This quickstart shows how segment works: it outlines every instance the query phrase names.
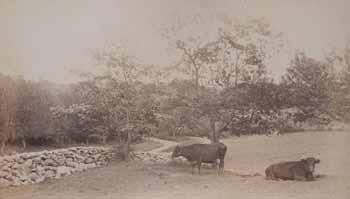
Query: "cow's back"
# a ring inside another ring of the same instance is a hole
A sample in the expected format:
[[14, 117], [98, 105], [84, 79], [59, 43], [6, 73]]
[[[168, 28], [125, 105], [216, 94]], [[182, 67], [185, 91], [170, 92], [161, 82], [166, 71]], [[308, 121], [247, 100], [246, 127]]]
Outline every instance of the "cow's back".
[[189, 157], [187, 159], [194, 161], [195, 160], [200, 160], [205, 163], [210, 163], [214, 162], [218, 158], [219, 152], [218, 147], [217, 145], [209, 144], [194, 144], [187, 147], [187, 153]]
[[282, 162], [275, 164], [271, 165], [272, 171], [275, 177], [283, 179], [289, 179], [293, 178], [292, 168], [296, 165], [300, 163], [297, 161], [290, 161], [288, 162]]

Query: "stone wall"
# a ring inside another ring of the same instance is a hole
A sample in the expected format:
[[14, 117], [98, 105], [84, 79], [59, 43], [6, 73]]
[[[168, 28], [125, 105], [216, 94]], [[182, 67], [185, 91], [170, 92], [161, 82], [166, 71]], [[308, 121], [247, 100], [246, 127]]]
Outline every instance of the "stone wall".
[[8, 156], [0, 157], [0, 187], [12, 186], [16, 186], [41, 182], [49, 178], [55, 178], [57, 179], [70, 174], [83, 171], [91, 168], [100, 167], [108, 163], [113, 156], [113, 151], [111, 148], [95, 147], [72, 147], [74, 148], [60, 149], [57, 150], [25, 153]]

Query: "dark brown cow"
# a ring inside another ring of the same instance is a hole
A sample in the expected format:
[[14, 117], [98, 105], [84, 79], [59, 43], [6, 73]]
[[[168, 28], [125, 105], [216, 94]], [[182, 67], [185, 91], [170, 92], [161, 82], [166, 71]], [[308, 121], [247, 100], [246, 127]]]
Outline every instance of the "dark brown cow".
[[224, 165], [224, 159], [226, 154], [227, 148], [223, 143], [215, 143], [213, 144], [194, 144], [187, 146], [176, 146], [176, 147], [173, 152], [172, 157], [173, 158], [181, 156], [185, 157], [191, 164], [192, 166], [192, 175], [194, 172], [194, 168], [197, 164], [198, 168], [198, 172], [200, 175], [201, 164], [204, 163], [208, 163], [215, 164], [218, 159], [220, 160], [219, 166], [218, 173], [223, 173]]
[[265, 171], [265, 172], [267, 179], [274, 180], [282, 179], [283, 180], [290, 180], [309, 181], [313, 181], [314, 179], [314, 175], [313, 175], [315, 168], [315, 164], [321, 163], [320, 162], [320, 160], [316, 159], [313, 157], [308, 157], [308, 158], [298, 161], [282, 162], [275, 164], [269, 166]]

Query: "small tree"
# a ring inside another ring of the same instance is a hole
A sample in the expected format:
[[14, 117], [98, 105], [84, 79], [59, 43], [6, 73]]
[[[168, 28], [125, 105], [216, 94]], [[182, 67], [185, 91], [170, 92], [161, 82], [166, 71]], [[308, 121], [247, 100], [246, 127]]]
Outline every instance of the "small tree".
[[16, 96], [16, 84], [10, 77], [4, 76], [0, 73], [0, 154], [3, 154], [7, 143], [11, 142], [9, 141], [14, 141], [16, 137], [15, 126], [14, 127], [15, 119]]
[[105, 101], [111, 111], [112, 120], [121, 123], [120, 132], [126, 135], [126, 140], [122, 141], [125, 147], [125, 158], [129, 160], [130, 143], [133, 132], [132, 130], [149, 119], [150, 115], [146, 115], [153, 109], [145, 109], [149, 104], [146, 97], [140, 92], [140, 90], [142, 83], [135, 81], [139, 78], [143, 71], [140, 65], [136, 63], [134, 58], [128, 55], [120, 47], [111, 47], [113, 48], [103, 51], [99, 51], [95, 52], [94, 57], [98, 64], [104, 67], [107, 71], [106, 75], [96, 77], [97, 81], [100, 85], [99, 90], [105, 98]]
[[29, 139], [36, 139], [50, 133], [50, 126], [51, 120], [50, 109], [51, 103], [49, 94], [43, 89], [42, 89], [33, 82], [27, 81], [20, 79], [18, 82], [18, 86], [16, 110], [16, 121], [15, 121], [17, 136], [21, 141], [23, 148], [26, 148], [28, 138]]
[[297, 53], [295, 56], [285, 76], [283, 76], [283, 84], [286, 89], [288, 89], [286, 93], [289, 97], [287, 98], [289, 107], [295, 107], [298, 111], [294, 115], [294, 122], [305, 122], [307, 119], [316, 118], [320, 123], [329, 122], [329, 116], [333, 116], [329, 110], [332, 100], [332, 91], [334, 88], [334, 78], [333, 69], [331, 65], [327, 63], [318, 61], [308, 57], [303, 53]]
[[345, 122], [349, 122], [350, 120], [350, 47], [346, 47], [342, 52], [334, 54], [333, 58], [331, 62], [334, 66], [335, 67], [340, 69], [337, 76], [336, 86], [333, 93], [334, 94], [332, 102], [332, 107], [334, 114], [338, 117], [336, 118]]

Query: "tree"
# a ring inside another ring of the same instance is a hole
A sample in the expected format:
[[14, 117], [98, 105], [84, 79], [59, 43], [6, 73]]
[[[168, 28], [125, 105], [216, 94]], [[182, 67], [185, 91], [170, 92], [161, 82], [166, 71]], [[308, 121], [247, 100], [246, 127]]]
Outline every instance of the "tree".
[[[267, 62], [271, 55], [272, 51], [277, 51], [281, 46], [281, 35], [272, 33], [269, 23], [261, 19], [253, 19], [246, 21], [233, 20], [225, 17], [221, 19], [222, 25], [218, 27], [218, 32], [212, 37], [205, 37], [192, 33], [186, 37], [181, 39], [170, 38], [174, 41], [174, 48], [180, 53], [181, 57], [179, 62], [182, 67], [180, 71], [191, 76], [190, 81], [186, 85], [181, 87], [182, 94], [175, 98], [179, 103], [180, 111], [188, 113], [182, 115], [190, 115], [187, 119], [191, 124], [195, 123], [197, 127], [210, 132], [209, 138], [214, 142], [217, 142], [221, 132], [226, 130], [233, 125], [246, 120], [246, 115], [250, 113], [251, 117], [247, 123], [247, 127], [252, 124], [253, 118], [257, 118], [263, 114], [267, 115], [268, 111], [262, 111], [256, 109], [262, 109], [258, 101], [252, 101], [255, 88], [266, 86], [275, 89], [271, 84], [264, 84], [263, 81], [268, 81], [266, 67]], [[199, 22], [184, 24], [178, 28], [171, 29], [168, 33], [177, 33], [182, 31], [186, 27], [194, 28], [192, 27], [199, 24], [204, 20], [199, 20]], [[267, 103], [265, 97], [263, 101]], [[222, 87], [219, 90], [217, 86]], [[246, 99], [244, 102], [240, 99]], [[268, 94], [267, 88], [265, 93]]]
[[334, 113], [337, 117], [337, 119], [341, 120], [345, 122], [349, 122], [350, 120], [350, 47], [348, 47], [338, 53], [334, 53], [330, 60], [330, 61], [334, 66], [335, 68], [339, 68], [339, 71], [337, 77], [336, 85], [333, 94], [334, 94], [333, 99], [333, 106], [332, 106]]
[[5, 76], [0, 73], [0, 154], [3, 154], [7, 143], [11, 142], [9, 141], [14, 141], [16, 137], [15, 126], [14, 128], [15, 116], [16, 93], [15, 86], [15, 82], [9, 77]]
[[294, 107], [299, 111], [293, 115], [295, 122], [304, 122], [309, 119], [317, 119], [318, 122], [325, 123], [329, 122], [329, 117], [333, 115], [329, 112], [332, 99], [332, 91], [334, 88], [334, 75], [332, 71], [334, 71], [331, 65], [325, 62], [321, 62], [308, 57], [303, 53], [297, 53], [291, 63], [291, 66], [287, 69], [287, 73], [283, 77], [283, 84], [287, 90], [286, 94], [289, 95], [287, 103], [289, 107]]
[[23, 79], [19, 79], [17, 86], [17, 94], [16, 113], [15, 111], [16, 117], [15, 124], [16, 126], [17, 138], [21, 140], [23, 148], [26, 148], [28, 138], [29, 139], [36, 139], [41, 137], [50, 133], [51, 116], [50, 113], [50, 106], [52, 106], [51, 98], [48, 92], [41, 88], [36, 84], [34, 82], [26, 81]]
[[126, 140], [123, 141], [125, 152], [125, 158], [129, 159], [130, 144], [132, 136], [139, 130], [144, 128], [148, 124], [153, 122], [154, 107], [152, 107], [148, 97], [141, 91], [143, 90], [142, 83], [137, 81], [143, 73], [141, 66], [135, 62], [135, 58], [129, 55], [122, 49], [118, 47], [113, 47], [109, 49], [95, 52], [94, 57], [99, 65], [103, 66], [108, 72], [104, 75], [95, 77], [95, 85], [98, 85], [98, 90], [104, 98], [100, 98], [102, 103], [110, 109], [110, 119], [117, 123], [121, 124], [119, 128], [122, 134], [126, 135]]
[[213, 50], [212, 47], [215, 49], [216, 41], [211, 42], [208, 35], [203, 31], [198, 31], [202, 26], [207, 24], [208, 19], [200, 15], [194, 15], [183, 19], [177, 18], [176, 24], [172, 24], [164, 29], [164, 33], [163, 36], [168, 40], [169, 46], [173, 53], [177, 55], [175, 67], [173, 68], [175, 72], [179, 72], [186, 75], [193, 83], [196, 89], [199, 89], [201, 83], [206, 82], [209, 68], [207, 66], [208, 62], [209, 63], [215, 62], [215, 50]]
[[280, 51], [283, 45], [283, 38], [280, 33], [276, 34], [272, 31], [269, 23], [262, 18], [257, 18], [249, 19], [244, 21], [235, 19], [225, 16], [223, 16], [220, 21], [224, 24], [218, 28], [218, 37], [216, 43], [216, 62], [210, 66], [214, 82], [219, 85], [225, 87], [236, 86], [240, 83], [250, 81], [250, 82], [257, 81], [265, 76], [266, 76], [266, 66], [269, 60], [275, 53]]

